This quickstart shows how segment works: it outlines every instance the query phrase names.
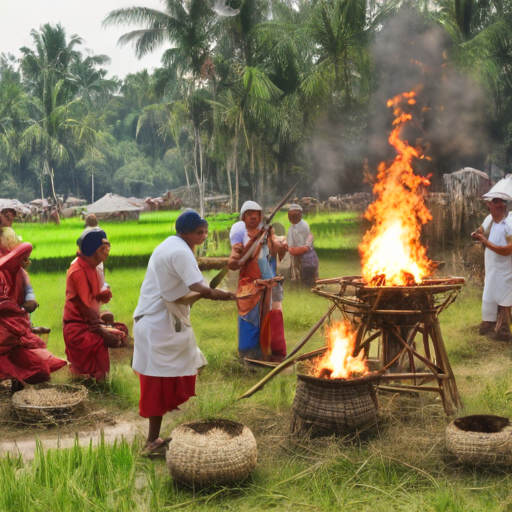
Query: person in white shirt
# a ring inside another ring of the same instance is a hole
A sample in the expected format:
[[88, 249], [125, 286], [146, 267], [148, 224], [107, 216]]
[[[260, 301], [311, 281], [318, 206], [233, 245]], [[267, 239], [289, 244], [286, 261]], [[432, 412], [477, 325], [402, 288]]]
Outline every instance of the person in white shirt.
[[154, 251], [149, 261], [145, 277], [141, 287], [139, 300], [134, 315], [134, 347], [133, 368], [139, 376], [141, 391], [139, 410], [141, 416], [149, 419], [149, 430], [144, 453], [150, 455], [164, 452], [168, 441], [159, 437], [163, 414], [176, 408], [195, 394], [195, 385], [198, 368], [206, 364], [206, 360], [199, 348], [190, 322], [190, 300], [201, 298], [216, 300], [234, 300], [234, 294], [209, 288], [204, 282], [193, 252], [195, 246], [204, 243], [208, 234], [208, 223], [192, 209], [179, 216], [176, 222], [177, 235], [168, 237]]
[[512, 216], [507, 210], [507, 201], [512, 198], [500, 192], [494, 192], [490, 192], [484, 195], [484, 199], [490, 212], [479, 229], [471, 234], [472, 238], [482, 244], [485, 248], [485, 280], [482, 301], [482, 322], [478, 330], [481, 335], [489, 335], [492, 339], [500, 341], [512, 341], [512, 337], [510, 329], [512, 298]]
[[318, 277], [319, 260], [313, 247], [313, 238], [308, 223], [302, 219], [302, 207], [297, 204], [291, 204], [288, 210], [288, 217], [291, 224], [287, 234], [287, 239], [288, 249], [291, 256], [292, 281], [294, 281], [310, 288], [315, 285], [315, 281]]

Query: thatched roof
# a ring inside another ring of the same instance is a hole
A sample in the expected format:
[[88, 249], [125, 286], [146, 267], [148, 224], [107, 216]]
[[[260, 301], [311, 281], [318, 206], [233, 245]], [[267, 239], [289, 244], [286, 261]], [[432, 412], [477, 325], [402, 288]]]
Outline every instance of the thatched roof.
[[140, 208], [133, 205], [125, 198], [112, 193], [109, 193], [94, 203], [86, 207], [88, 213], [112, 213], [117, 212], [140, 211]]

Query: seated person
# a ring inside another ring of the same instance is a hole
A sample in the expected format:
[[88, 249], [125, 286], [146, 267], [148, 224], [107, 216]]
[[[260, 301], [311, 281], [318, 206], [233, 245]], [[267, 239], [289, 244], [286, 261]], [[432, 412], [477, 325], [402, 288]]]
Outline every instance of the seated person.
[[101, 319], [100, 304], [109, 302], [112, 296], [110, 289], [103, 289], [97, 269], [98, 265], [107, 259], [110, 249], [110, 244], [104, 231], [98, 228], [85, 229], [78, 241], [79, 251], [76, 258], [72, 263], [67, 273], [66, 290], [66, 300], [64, 310], [64, 328], [63, 332], [67, 355], [72, 373], [90, 377], [99, 380], [103, 379], [110, 369], [110, 364], [108, 348], [117, 348], [126, 346], [127, 327], [119, 322], [115, 326], [109, 326]]
[[42, 339], [32, 333], [29, 314], [22, 306], [26, 300], [26, 284], [22, 262], [30, 256], [32, 249], [31, 244], [22, 243], [0, 258], [0, 380], [13, 379], [13, 391], [23, 388], [24, 383], [37, 384], [49, 380], [51, 373], [66, 365], [66, 361], [56, 357], [46, 349], [46, 345]]

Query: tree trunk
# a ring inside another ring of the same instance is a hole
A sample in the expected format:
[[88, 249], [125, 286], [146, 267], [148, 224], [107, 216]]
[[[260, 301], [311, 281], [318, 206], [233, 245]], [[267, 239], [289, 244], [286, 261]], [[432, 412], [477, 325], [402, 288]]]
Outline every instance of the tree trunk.
[[[194, 172], [199, 191], [200, 211], [201, 217], [204, 217], [204, 186], [203, 179], [202, 156], [202, 148], [200, 138], [200, 127], [194, 127], [194, 134], [195, 138], [194, 145]], [[198, 160], [198, 152], [199, 154], [199, 163]]]
[[233, 158], [232, 156], [228, 156], [227, 158], [226, 165], [227, 176], [228, 182], [230, 201], [230, 211], [232, 214], [233, 208], [233, 193], [231, 177], [231, 170]]
[[235, 131], [235, 137], [233, 153], [234, 157], [235, 175], [235, 211], [239, 213], [239, 183], [238, 160], [237, 156], [238, 130], [238, 126]]

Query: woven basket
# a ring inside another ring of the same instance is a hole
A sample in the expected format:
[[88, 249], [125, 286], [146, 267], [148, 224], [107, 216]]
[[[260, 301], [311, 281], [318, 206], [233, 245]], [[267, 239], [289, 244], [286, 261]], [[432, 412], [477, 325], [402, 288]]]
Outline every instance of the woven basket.
[[87, 390], [84, 386], [61, 384], [42, 384], [37, 386], [37, 389], [55, 389], [60, 392], [69, 393], [69, 402], [55, 406], [52, 405], [46, 406], [27, 404], [23, 402], [21, 392], [14, 393], [11, 400], [12, 405], [20, 421], [28, 423], [53, 423], [65, 421], [69, 421], [72, 417], [74, 410], [84, 402], [87, 397]]
[[298, 379], [295, 397], [292, 406], [293, 411], [291, 433], [311, 437], [310, 438], [334, 435], [346, 435], [376, 422], [378, 406], [374, 386], [380, 377], [379, 373], [359, 378], [349, 379], [324, 379], [302, 374], [297, 375]]
[[446, 447], [452, 453], [464, 464], [475, 465], [497, 465], [512, 466], [512, 428], [509, 418], [489, 415], [473, 415], [459, 418], [451, 422], [446, 429]]
[[186, 423], [173, 430], [172, 437], [167, 454], [167, 464], [173, 478], [178, 481], [190, 485], [205, 485], [238, 483], [246, 479], [255, 467], [257, 460], [257, 447], [255, 439], [249, 428], [241, 424], [227, 420], [207, 420], [198, 422]]

